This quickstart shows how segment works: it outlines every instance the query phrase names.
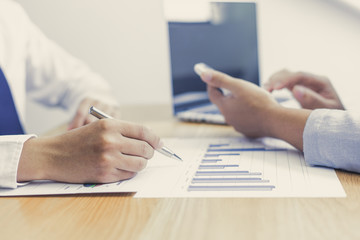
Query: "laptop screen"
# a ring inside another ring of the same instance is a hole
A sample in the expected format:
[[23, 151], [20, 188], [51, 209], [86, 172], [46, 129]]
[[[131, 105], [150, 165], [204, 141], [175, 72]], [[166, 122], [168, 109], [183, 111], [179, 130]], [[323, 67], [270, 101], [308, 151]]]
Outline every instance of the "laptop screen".
[[174, 99], [174, 110], [175, 114], [198, 104], [202, 104], [209, 102], [206, 91], [206, 86], [195, 73], [193, 69], [195, 63], [203, 62], [215, 69], [226, 73], [234, 77], [244, 79], [259, 85], [258, 43], [257, 38], [256, 4], [249, 2], [221, 2], [217, 3], [211, 3], [209, 19], [202, 21], [168, 21], [168, 25], [170, 46], [170, 55], [173, 101]]

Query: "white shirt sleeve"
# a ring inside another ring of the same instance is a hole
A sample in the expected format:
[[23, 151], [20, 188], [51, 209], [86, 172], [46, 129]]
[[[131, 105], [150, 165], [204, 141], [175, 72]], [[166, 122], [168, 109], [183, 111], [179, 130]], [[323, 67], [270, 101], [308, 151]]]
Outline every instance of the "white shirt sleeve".
[[[25, 106], [27, 97], [40, 103], [49, 106], [56, 106], [74, 112], [80, 101], [86, 97], [90, 97], [101, 101], [110, 105], [117, 105], [117, 102], [110, 86], [103, 78], [89, 69], [84, 63], [72, 56], [44, 35], [30, 20], [25, 12], [19, 4], [14, 1], [0, 0], [0, 65], [6, 76], [21, 120], [24, 121], [25, 117]], [[0, 136], [0, 187], [15, 188], [19, 185], [16, 181], [18, 165], [24, 142], [34, 135], [18, 135], [14, 136]]]
[[30, 138], [35, 137], [35, 135], [11, 135], [7, 136], [0, 136], [0, 153], [1, 151], [0, 160], [0, 188], [15, 188], [19, 185], [17, 182], [17, 173], [19, 161], [24, 143], [26, 141]]
[[356, 116], [347, 111], [323, 109], [313, 110], [306, 123], [303, 136], [304, 144], [304, 154], [306, 162], [311, 165], [317, 165], [346, 170], [360, 173], [360, 116]]

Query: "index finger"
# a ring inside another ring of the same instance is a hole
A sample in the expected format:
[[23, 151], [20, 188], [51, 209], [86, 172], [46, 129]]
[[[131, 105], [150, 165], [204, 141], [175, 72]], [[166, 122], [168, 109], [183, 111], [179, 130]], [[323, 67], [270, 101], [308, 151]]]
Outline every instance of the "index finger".
[[118, 128], [120, 133], [124, 136], [130, 138], [141, 140], [146, 142], [151, 145], [154, 149], [157, 149], [161, 147], [162, 143], [160, 140], [160, 137], [153, 133], [150, 129], [145, 126], [137, 124], [122, 121], [114, 120], [118, 122], [119, 126]]
[[202, 73], [201, 75], [201, 79], [209, 85], [213, 87], [220, 88], [224, 88], [230, 90], [231, 90], [234, 84], [234, 81], [236, 81], [234, 78], [224, 73], [214, 70], [209, 70], [207, 71]]
[[[82, 101], [81, 101], [75, 113], [75, 115], [69, 125], [69, 129], [72, 129], [77, 128], [83, 126], [86, 122], [87, 117], [88, 119], [89, 113], [88, 115], [89, 104], [89, 100], [85, 99]], [[95, 121], [95, 118], [94, 119]]]
[[295, 81], [297, 80], [292, 78], [293, 73], [285, 69], [277, 72], [270, 76], [269, 80], [264, 84], [264, 88], [270, 92], [274, 91], [272, 90], [278, 90], [287, 87], [287, 84], [288, 86], [290, 80]]
[[269, 91], [277, 90], [285, 88], [292, 90], [295, 85], [302, 85], [307, 87], [316, 91], [322, 88], [324, 84], [324, 80], [320, 77], [309, 73], [303, 72], [293, 72], [286, 70], [282, 70], [272, 75], [267, 83], [264, 84], [264, 87]]

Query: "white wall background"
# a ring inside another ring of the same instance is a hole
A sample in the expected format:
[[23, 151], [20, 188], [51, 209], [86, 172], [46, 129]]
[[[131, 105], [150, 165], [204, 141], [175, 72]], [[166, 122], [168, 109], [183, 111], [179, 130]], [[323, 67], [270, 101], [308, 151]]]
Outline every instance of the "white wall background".
[[[166, 26], [163, 19], [162, 0], [142, 0], [138, 1], [118, 0], [19, 0], [34, 22], [52, 39], [71, 53], [84, 61], [108, 80], [116, 91], [119, 102], [125, 104], [134, 104], [143, 103], [147, 104], [169, 102], [170, 96], [169, 68], [168, 64]], [[27, 114], [27, 130], [33, 132], [40, 133], [69, 119], [69, 116], [61, 111], [51, 111], [51, 113], [35, 104], [29, 103]], [[46, 116], [45, 121], [38, 117]]]
[[286, 67], [292, 70], [298, 70], [309, 71], [318, 74], [328, 76], [334, 84], [347, 108], [354, 110], [359, 109], [360, 95], [360, 10], [348, 7], [346, 4], [341, 4], [341, 0], [262, 0], [260, 10], [260, 27], [262, 54], [262, 67], [263, 79], [267, 78], [275, 71]]
[[[84, 61], [110, 81], [116, 91], [119, 102], [126, 104], [168, 103], [170, 99], [170, 79], [166, 24], [163, 18], [163, 0], [140, 0], [136, 1], [122, 0], [18, 0], [24, 7], [34, 22], [49, 36], [74, 55]], [[303, 70], [329, 76], [338, 90], [345, 104], [350, 108], [358, 108], [360, 80], [360, 13], [339, 3], [339, 0], [259, 0], [259, 26], [262, 79], [266, 80], [272, 73], [285, 67], [294, 70]], [[28, 124], [27, 129], [31, 132], [40, 133], [67, 120], [69, 116], [59, 111], [47, 111], [36, 105], [29, 103], [27, 115]], [[45, 120], [40, 119], [40, 116], [46, 116]]]

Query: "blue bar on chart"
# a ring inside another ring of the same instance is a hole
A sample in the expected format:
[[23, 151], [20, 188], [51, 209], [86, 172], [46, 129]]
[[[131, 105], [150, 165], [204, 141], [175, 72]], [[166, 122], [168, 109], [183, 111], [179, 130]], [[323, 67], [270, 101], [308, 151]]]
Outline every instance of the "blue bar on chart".
[[218, 154], [205, 154], [204, 158], [205, 157], [213, 157], [228, 156], [236, 156], [241, 154], [239, 153], [220, 153]]
[[193, 185], [195, 183], [262, 183], [269, 182], [269, 180], [264, 180], [261, 178], [193, 178], [192, 181]]
[[220, 147], [227, 146], [231, 145], [227, 143], [225, 144], [211, 144], [209, 145], [210, 149], [212, 147]]
[[239, 152], [256, 151], [287, 151], [287, 149], [279, 148], [266, 148], [260, 147], [262, 148], [210, 148], [206, 151], [209, 152]]
[[222, 159], [204, 159], [203, 158], [202, 163], [215, 163], [223, 161]]
[[240, 171], [196, 171], [195, 176], [235, 176], [252, 175], [256, 176], [258, 175], [262, 175], [262, 174], [258, 172]]
[[276, 187], [272, 185], [244, 185], [224, 186], [197, 186], [191, 185], [188, 187], [188, 191], [271, 191]]
[[225, 165], [199, 165], [199, 169], [222, 169], [230, 167], [239, 167], [239, 165], [235, 164], [229, 164]]

